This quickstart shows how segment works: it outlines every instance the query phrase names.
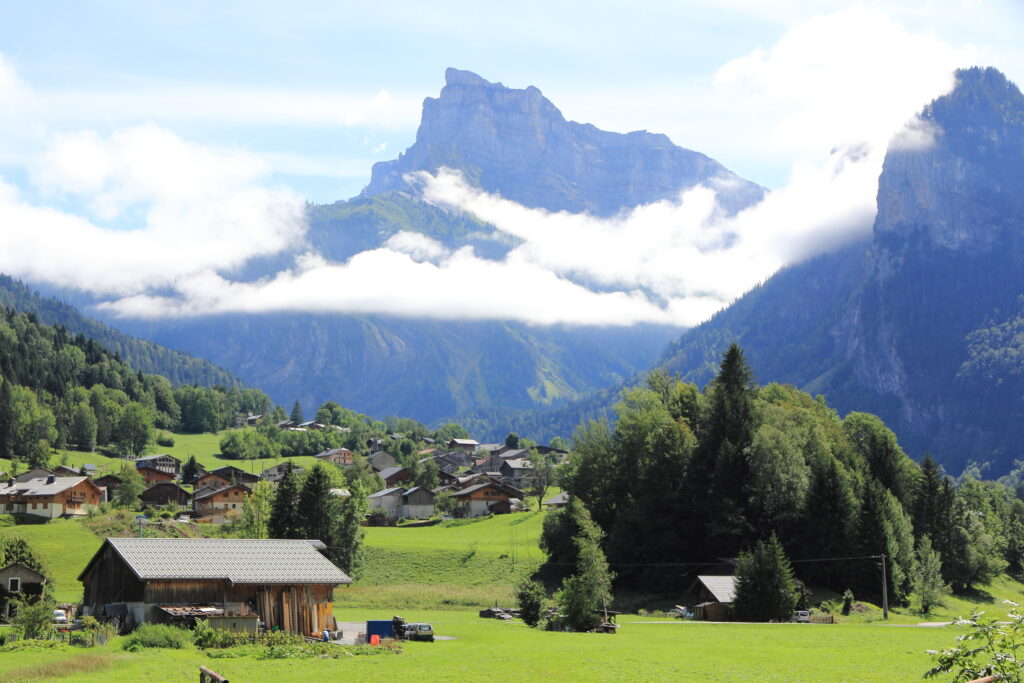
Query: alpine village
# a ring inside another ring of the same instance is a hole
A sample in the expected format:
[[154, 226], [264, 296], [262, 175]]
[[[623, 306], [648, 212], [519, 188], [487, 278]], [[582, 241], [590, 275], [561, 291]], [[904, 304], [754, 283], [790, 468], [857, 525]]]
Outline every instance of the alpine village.
[[[811, 183], [796, 170], [764, 187], [658, 132], [613, 132], [567, 119], [554, 98], [579, 118], [596, 104], [552, 73], [552, 99], [528, 83], [507, 86], [463, 69], [437, 70], [409, 103], [389, 91], [369, 100], [319, 93], [273, 104], [262, 91], [204, 86], [192, 97], [165, 79], [106, 123], [87, 123], [97, 102], [52, 84], [29, 47], [0, 32], [0, 120], [17, 133], [0, 137], [0, 380], [0, 681], [612, 680], [833, 681], [1024, 681], [1024, 372], [1024, 96], [1004, 70], [962, 63], [934, 83], [871, 70], [914, 106], [870, 101], [862, 111], [900, 113], [877, 146], [833, 146]], [[869, 87], [827, 61], [846, 48], [807, 41], [887, 16], [871, 2], [816, 17], [716, 71], [706, 99], [650, 103], [651, 126], [693, 112], [685, 131], [751, 174], [762, 167], [720, 140], [703, 112], [730, 84], [764, 88], [775, 68], [839, 90]], [[235, 58], [200, 38], [200, 15], [185, 7], [192, 53], [160, 36], [170, 8], [123, 12], [85, 2], [97, 15], [137, 29], [184, 74], [193, 60]], [[330, 175], [337, 185], [302, 187], [327, 161], [257, 152], [257, 133], [329, 147], [324, 135], [339, 135], [338, 150], [377, 162]], [[276, 8], [259, 21], [269, 46], [299, 24]], [[416, 40], [390, 15], [380, 33], [403, 55]], [[740, 99], [720, 125], [756, 119], [765, 100]], [[614, 122], [630, 106], [610, 84], [600, 99]], [[852, 117], [798, 120], [807, 139]], [[938, 50], [888, 23], [877, 38]], [[312, 19], [300, 18], [313, 49], [330, 49]], [[402, 154], [383, 144], [363, 129], [400, 139]], [[26, 5], [15, 22], [45, 25]], [[937, 67], [922, 55], [910, 65], [930, 75]], [[65, 29], [79, 12], [59, 2]], [[825, 72], [807, 75], [807, 60], [821, 58]], [[133, 106], [156, 122], [132, 124]], [[342, 26], [324, 5], [324, 28]]]

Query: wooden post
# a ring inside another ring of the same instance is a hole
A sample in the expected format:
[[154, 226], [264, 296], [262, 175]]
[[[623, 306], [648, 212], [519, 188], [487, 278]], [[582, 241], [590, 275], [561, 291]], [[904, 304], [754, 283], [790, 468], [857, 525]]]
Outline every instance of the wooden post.
[[200, 683], [229, 683], [229, 679], [203, 666], [200, 666]]
[[884, 619], [888, 620], [888, 606], [887, 585], [886, 562], [886, 554], [879, 555], [881, 559], [882, 581], [883, 614]]

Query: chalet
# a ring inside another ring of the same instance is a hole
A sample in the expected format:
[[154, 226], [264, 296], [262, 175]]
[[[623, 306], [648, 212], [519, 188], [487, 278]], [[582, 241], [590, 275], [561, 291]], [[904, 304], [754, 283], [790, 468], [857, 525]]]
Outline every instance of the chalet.
[[22, 596], [38, 596], [42, 594], [46, 579], [43, 574], [20, 563], [16, 562], [0, 569], [0, 613], [7, 622], [12, 617], [11, 610], [11, 601]]
[[379, 473], [380, 478], [382, 479], [387, 487], [393, 487], [401, 483], [409, 481], [409, 473], [405, 468], [398, 466], [386, 468]]
[[719, 575], [699, 575], [689, 591], [696, 592], [698, 602], [694, 608], [695, 618], [699, 620], [718, 621], [724, 621], [729, 619], [732, 605], [735, 597], [735, 576]]
[[534, 465], [528, 460], [521, 458], [522, 459], [505, 460], [499, 469], [503, 482], [508, 484], [517, 488], [522, 488], [532, 477]]
[[85, 463], [82, 467], [82, 471], [88, 476], [95, 476], [96, 471], [97, 469], [95, 464], [91, 463]]
[[313, 456], [320, 462], [329, 462], [341, 467], [349, 466], [353, 464], [353, 452], [345, 448], [335, 448], [326, 450]]
[[434, 513], [435, 494], [430, 490], [423, 487], [417, 486], [405, 491], [401, 497], [401, 516], [408, 519], [424, 519], [432, 517]]
[[510, 448], [504, 443], [491, 443], [489, 444], [480, 444], [477, 450], [486, 452], [489, 455], [499, 455]]
[[401, 516], [402, 500], [405, 489], [401, 487], [395, 487], [382, 490], [368, 496], [367, 501], [369, 513], [378, 513], [390, 518], [397, 518]]
[[61, 465], [54, 469], [54, 473], [58, 476], [63, 477], [67, 477], [80, 476], [80, 471], [70, 467]]
[[146, 466], [148, 467], [141, 467], [137, 470], [143, 477], [148, 487], [157, 482], [171, 482], [175, 481], [175, 475], [166, 471]]
[[543, 506], [548, 509], [558, 509], [567, 507], [570, 501], [570, 494], [563, 491], [542, 502]]
[[446, 448], [453, 451], [458, 450], [470, 453], [475, 452], [480, 445], [478, 442], [472, 439], [461, 439], [453, 438], [447, 443]]
[[181, 471], [181, 461], [169, 454], [160, 454], [156, 455], [142, 456], [135, 459], [135, 464], [137, 468], [149, 467], [164, 471], [174, 475], [179, 475]]
[[196, 479], [194, 486], [196, 493], [201, 489], [218, 489], [227, 487], [234, 483], [230, 477], [215, 471], [213, 472], [208, 472]]
[[378, 450], [370, 455], [367, 459], [370, 465], [378, 471], [384, 470], [389, 467], [394, 467], [397, 463], [396, 459], [385, 451]]
[[513, 497], [521, 500], [523, 496], [522, 492], [512, 487], [493, 482], [477, 484], [451, 494], [457, 502], [456, 515], [460, 517], [476, 517], [498, 512], [492, 509], [495, 503], [502, 502], [508, 503]]
[[59, 477], [52, 475], [18, 483], [15, 479], [8, 480], [6, 487], [0, 488], [0, 512], [8, 514], [28, 514], [52, 519], [64, 516], [81, 516], [103, 503], [103, 491], [88, 477]]
[[169, 505], [188, 506], [193, 495], [174, 482], [168, 481], [166, 482], [157, 482], [145, 489], [138, 497], [145, 505], [156, 506]]
[[460, 478], [454, 474], [446, 472], [442, 470], [439, 473], [439, 483], [444, 486], [454, 485]]
[[303, 422], [297, 425], [297, 428], [305, 430], [321, 430], [326, 428], [325, 424], [317, 422], [314, 420]]
[[292, 464], [291, 462], [285, 462], [264, 470], [260, 477], [264, 480], [273, 483], [278, 483], [284, 478], [285, 474], [289, 469], [296, 473], [301, 473], [303, 468]]
[[232, 466], [225, 466], [211, 471], [210, 474], [216, 474], [226, 479], [233, 484], [244, 484], [249, 485], [260, 481], [261, 476], [247, 472], [239, 468]]
[[232, 424], [233, 428], [242, 428], [248, 426], [255, 426], [263, 416], [261, 415], [250, 414], [243, 415], [241, 414], [234, 416]]
[[498, 454], [502, 460], [507, 460], [525, 458], [529, 456], [529, 449], [521, 448], [517, 449], [506, 449]]
[[34, 468], [13, 477], [16, 482], [21, 483], [40, 478], [45, 478], [52, 475], [56, 475], [56, 472], [43, 468]]
[[171, 623], [181, 612], [203, 615], [215, 626], [219, 620], [231, 624], [262, 621], [268, 630], [276, 629], [308, 636], [325, 628], [336, 628], [333, 612], [333, 589], [352, 580], [316, 550], [325, 546], [318, 541], [274, 539], [167, 538], [108, 538], [78, 577], [84, 587], [84, 614], [116, 623], [124, 630], [146, 622]]
[[106, 495], [104, 499], [107, 502], [112, 501], [117, 489], [123, 481], [116, 475], [109, 474], [98, 478], [94, 479], [94, 483], [106, 491]]
[[197, 516], [210, 515], [231, 510], [241, 510], [246, 497], [251, 494], [251, 490], [246, 486], [241, 484], [237, 484], [217, 489], [205, 488], [193, 494], [193, 508]]
[[297, 427], [297, 422], [293, 420], [285, 420], [276, 424], [277, 428], [282, 429], [291, 429]]

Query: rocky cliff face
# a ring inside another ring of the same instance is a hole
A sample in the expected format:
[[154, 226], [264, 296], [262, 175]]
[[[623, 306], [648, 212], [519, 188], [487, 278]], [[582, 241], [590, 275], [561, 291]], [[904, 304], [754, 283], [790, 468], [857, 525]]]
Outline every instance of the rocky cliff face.
[[856, 410], [876, 413], [895, 429], [904, 447], [916, 458], [929, 451], [956, 474], [970, 461], [993, 462], [995, 475], [1003, 473], [1024, 453], [1024, 342], [1018, 333], [1024, 322], [1024, 95], [997, 70], [976, 68], [959, 72], [954, 90], [923, 109], [912, 136], [899, 136], [890, 147], [879, 182], [878, 209], [872, 242], [787, 269], [702, 326], [690, 332], [671, 348], [663, 364], [700, 382], [709, 380], [721, 351], [733, 340], [744, 346], [761, 382], [787, 382], [823, 395], [841, 412]]
[[471, 72], [449, 69], [439, 98], [426, 98], [415, 144], [396, 160], [374, 164], [371, 181], [361, 196], [370, 196], [408, 187], [403, 174], [419, 170], [435, 172], [443, 166], [461, 170], [474, 185], [531, 207], [609, 215], [630, 207], [675, 196], [682, 190], [702, 183], [719, 189], [720, 202], [727, 211], [735, 211], [761, 200], [763, 188], [740, 178], [706, 155], [676, 146], [664, 135], [638, 131], [622, 134], [603, 131], [591, 125], [566, 121], [560, 112], [537, 88], [513, 89], [487, 81]]
[[869, 276], [858, 304], [856, 334], [851, 341], [859, 381], [876, 392], [897, 397], [902, 405], [902, 419], [912, 431], [938, 430], [956, 420], [953, 397], [947, 396], [966, 357], [966, 336], [989, 319], [1013, 308], [1024, 287], [1024, 97], [1019, 90], [995, 69], [972, 69], [959, 72], [955, 89], [923, 110], [917, 128], [926, 135], [910, 147], [898, 142], [889, 150], [879, 184], [878, 210]]

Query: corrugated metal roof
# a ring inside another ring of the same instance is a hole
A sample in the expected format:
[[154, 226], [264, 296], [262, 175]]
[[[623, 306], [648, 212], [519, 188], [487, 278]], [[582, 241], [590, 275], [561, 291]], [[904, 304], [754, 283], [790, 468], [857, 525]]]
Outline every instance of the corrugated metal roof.
[[719, 602], [729, 604], [734, 601], [735, 593], [735, 576], [728, 576], [702, 575], [697, 577], [698, 579], [715, 598]]
[[235, 584], [350, 584], [351, 579], [319, 552], [309, 540], [272, 539], [158, 538], [110, 538], [106, 540], [142, 580], [227, 580]]
[[396, 492], [400, 492], [400, 493], [405, 491], [404, 487], [392, 487], [369, 495], [367, 498], [374, 498], [387, 496], [392, 494]]

